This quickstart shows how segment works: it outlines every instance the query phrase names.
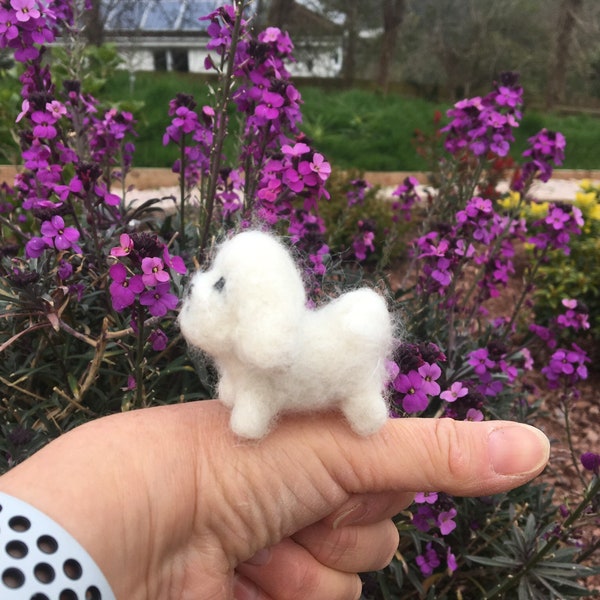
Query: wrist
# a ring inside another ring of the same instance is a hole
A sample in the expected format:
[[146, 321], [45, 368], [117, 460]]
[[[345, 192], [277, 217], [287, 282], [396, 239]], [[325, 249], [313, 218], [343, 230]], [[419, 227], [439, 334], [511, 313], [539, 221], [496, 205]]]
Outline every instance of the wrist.
[[[141, 597], [134, 585], [143, 580], [134, 578], [136, 567], [124, 569], [126, 555], [131, 556], [138, 549], [125, 547], [125, 542], [134, 538], [124, 534], [126, 516], [123, 497], [116, 481], [112, 476], [113, 469], [110, 458], [104, 455], [103, 460], [95, 460], [93, 456], [102, 449], [93, 447], [97, 436], [85, 425], [55, 440], [24, 462], [0, 477], [0, 491], [19, 499], [45, 515], [68, 533], [84, 549], [106, 578], [118, 598], [136, 598]], [[136, 523], [130, 523], [132, 530], [140, 530]]]
[[89, 554], [67, 531], [45, 514], [29, 504], [11, 495], [0, 492], [0, 588], [3, 598], [7, 600], [19, 600], [24, 597], [57, 598], [89, 598], [95, 600], [115, 600], [115, 596], [106, 578]]

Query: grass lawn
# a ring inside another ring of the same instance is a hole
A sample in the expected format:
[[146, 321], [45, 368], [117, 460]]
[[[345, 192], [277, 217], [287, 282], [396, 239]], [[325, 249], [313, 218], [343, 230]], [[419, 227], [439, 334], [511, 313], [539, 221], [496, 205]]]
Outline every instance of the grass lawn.
[[[316, 148], [338, 167], [375, 171], [423, 170], [428, 167], [417, 154], [412, 141], [415, 129], [433, 132], [433, 116], [436, 109], [444, 113], [450, 104], [437, 104], [424, 100], [357, 89], [345, 90], [328, 90], [305, 86], [300, 79], [297, 83], [304, 100], [302, 129], [314, 142]], [[207, 80], [200, 75], [171, 73], [137, 73], [132, 92], [126, 73], [120, 72], [107, 85], [102, 97], [115, 102], [133, 100], [143, 102], [143, 109], [135, 111], [139, 122], [135, 166], [170, 167], [177, 156], [176, 147], [162, 147], [162, 135], [169, 121], [168, 102], [179, 92], [193, 94], [199, 104], [211, 103]], [[544, 127], [562, 132], [567, 140], [565, 168], [600, 169], [600, 118], [587, 115], [563, 116], [526, 110], [521, 126], [516, 133], [517, 140], [513, 152], [515, 159], [526, 146], [526, 139]], [[236, 122], [233, 118], [228, 150], [235, 149]]]

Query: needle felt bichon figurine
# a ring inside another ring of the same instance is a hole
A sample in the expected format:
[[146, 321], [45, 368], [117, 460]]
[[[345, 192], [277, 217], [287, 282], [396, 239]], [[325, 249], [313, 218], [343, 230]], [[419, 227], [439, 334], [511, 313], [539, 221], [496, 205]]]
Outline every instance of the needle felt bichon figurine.
[[301, 275], [287, 248], [272, 235], [257, 231], [246, 231], [221, 244], [210, 270], [194, 274], [179, 317], [181, 331], [190, 345], [201, 349], [213, 357], [220, 375], [218, 396], [231, 410], [230, 426], [240, 437], [258, 439], [267, 433], [275, 417], [283, 411], [304, 411], [339, 408], [357, 434], [366, 435], [376, 432], [387, 420], [388, 410], [383, 391], [387, 378], [385, 362], [391, 348], [393, 326], [384, 299], [375, 291], [365, 288], [346, 293], [318, 309], [309, 309]]

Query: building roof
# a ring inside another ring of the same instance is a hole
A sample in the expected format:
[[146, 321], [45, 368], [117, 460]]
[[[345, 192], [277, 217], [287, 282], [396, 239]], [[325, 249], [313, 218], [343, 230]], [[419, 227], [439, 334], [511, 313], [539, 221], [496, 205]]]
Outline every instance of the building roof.
[[[209, 22], [199, 18], [209, 14], [223, 4], [223, 0], [102, 0], [103, 10], [105, 17], [104, 29], [109, 34], [127, 35], [128, 32], [145, 35], [161, 34], [174, 35], [184, 35], [206, 31]], [[286, 17], [282, 27], [294, 35], [330, 35], [340, 34], [342, 28], [337, 24], [295, 1]]]
[[105, 0], [104, 4], [106, 13], [105, 30], [109, 32], [139, 31], [150, 32], [198, 32], [205, 31], [208, 25], [208, 21], [199, 21], [200, 17], [205, 16], [214, 10], [220, 3], [213, 0], [149, 0], [119, 1]]

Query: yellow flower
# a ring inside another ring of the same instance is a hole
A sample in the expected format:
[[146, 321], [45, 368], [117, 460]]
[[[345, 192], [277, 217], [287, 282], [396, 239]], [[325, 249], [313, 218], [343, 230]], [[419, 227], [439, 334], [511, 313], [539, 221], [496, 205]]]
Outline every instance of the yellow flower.
[[577, 192], [575, 196], [575, 205], [581, 209], [585, 212], [597, 205], [597, 194], [593, 191], [589, 191], [587, 192]]
[[587, 214], [587, 218], [594, 220], [600, 220], [600, 204], [596, 203]]
[[586, 192], [591, 191], [593, 188], [591, 181], [588, 179], [583, 179], [580, 183], [580, 187]]
[[549, 202], [531, 202], [529, 208], [529, 213], [532, 218], [542, 218], [546, 216], [548, 212]]
[[511, 191], [508, 192], [508, 196], [498, 200], [499, 206], [506, 210], [511, 210], [518, 206], [520, 202], [521, 197], [519, 192]]

